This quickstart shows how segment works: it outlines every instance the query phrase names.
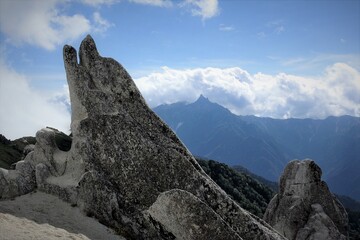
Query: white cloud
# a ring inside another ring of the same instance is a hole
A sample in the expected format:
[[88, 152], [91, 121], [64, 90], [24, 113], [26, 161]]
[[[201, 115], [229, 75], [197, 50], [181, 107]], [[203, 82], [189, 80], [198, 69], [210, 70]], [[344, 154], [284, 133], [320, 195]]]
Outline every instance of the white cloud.
[[82, 15], [76, 14], [72, 16], [64, 15], [57, 9], [57, 5], [62, 1], [57, 0], [41, 1], [43, 0], [29, 1], [14, 1], [4, 0], [0, 2], [0, 29], [7, 37], [7, 41], [13, 44], [17, 45], [25, 43], [38, 46], [52, 51], [57, 45], [61, 45], [66, 41], [70, 41], [75, 39], [87, 32], [91, 29], [90, 22]]
[[35, 92], [29, 85], [26, 77], [18, 73], [5, 64], [4, 59], [0, 59], [0, 133], [11, 139], [15, 139], [24, 136], [34, 136], [36, 131], [47, 126], [55, 127], [64, 132], [68, 132], [70, 127], [70, 114], [66, 104], [62, 101], [55, 100], [54, 97], [59, 98], [61, 95], [63, 99], [67, 99], [66, 90], [63, 94], [50, 95], [45, 93]]
[[172, 2], [169, 0], [129, 0], [129, 2], [138, 3], [136, 4], [150, 5], [160, 7], [169, 7], [173, 6]]
[[281, 25], [276, 27], [275, 27], [274, 31], [276, 34], [280, 34], [285, 31], [285, 27]]
[[94, 12], [93, 15], [94, 24], [93, 31], [96, 32], [102, 33], [106, 31], [107, 31], [107, 29], [115, 25], [111, 23], [106, 20], [107, 19], [102, 18], [99, 12]]
[[272, 57], [268, 57], [271, 59], [278, 62], [289, 69], [303, 72], [304, 71], [308, 71], [321, 69], [334, 63], [335, 62], [342, 62], [360, 71], [360, 56], [357, 54], [315, 54], [314, 56], [308, 57], [296, 57], [292, 58]]
[[219, 14], [220, 11], [218, 5], [218, 0], [185, 0], [184, 2], [179, 5], [182, 7], [189, 7], [191, 12], [193, 16], [199, 16], [204, 20], [211, 18]]
[[139, 78], [135, 81], [150, 106], [154, 107], [160, 104], [182, 101], [193, 102], [201, 93], [211, 100], [227, 107], [236, 114], [281, 118], [288, 118], [292, 117], [299, 118], [322, 118], [332, 115], [347, 115], [360, 116], [360, 72], [344, 63], [337, 63], [327, 68], [320, 77], [307, 77], [285, 74], [270, 75], [259, 73], [252, 75], [240, 68], [203, 68], [180, 70], [164, 67], [162, 72], [153, 73], [145, 77]]

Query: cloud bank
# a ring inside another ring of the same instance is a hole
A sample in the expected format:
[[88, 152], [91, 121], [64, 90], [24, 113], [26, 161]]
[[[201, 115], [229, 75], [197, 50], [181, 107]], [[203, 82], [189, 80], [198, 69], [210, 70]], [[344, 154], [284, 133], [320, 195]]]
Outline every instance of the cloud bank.
[[242, 115], [252, 115], [277, 118], [324, 118], [328, 116], [350, 115], [355, 116], [360, 116], [360, 72], [344, 63], [337, 63], [326, 68], [321, 76], [311, 77], [298, 76], [281, 73], [274, 75], [269, 75], [261, 73], [251, 74], [240, 68], [201, 68], [180, 70], [163, 67], [162, 72], [157, 72], [134, 80], [151, 107], [166, 103], [172, 103], [180, 101], [194, 102], [202, 93], [212, 101], [216, 102], [228, 108], [234, 113]]
[[33, 45], [50, 50], [54, 50], [55, 47], [67, 41], [76, 39], [83, 34], [91, 30], [91, 26], [89, 20], [84, 17], [83, 15], [77, 14], [70, 16], [63, 14], [57, 9], [57, 5], [60, 1], [53, 0], [45, 1], [40, 0], [30, 1], [11, 1], [6, 0], [1, 1], [0, 14], [0, 28], [2, 32], [6, 34], [8, 42], [19, 45], [25, 43]]
[[23, 75], [19, 74], [4, 63], [3, 59], [0, 59], [0, 133], [11, 139], [15, 139], [24, 136], [34, 136], [36, 131], [47, 126], [55, 127], [64, 132], [69, 132], [70, 126], [70, 114], [66, 102], [57, 100], [67, 95], [67, 89], [64, 91], [55, 95], [37, 92], [30, 88], [27, 78]]

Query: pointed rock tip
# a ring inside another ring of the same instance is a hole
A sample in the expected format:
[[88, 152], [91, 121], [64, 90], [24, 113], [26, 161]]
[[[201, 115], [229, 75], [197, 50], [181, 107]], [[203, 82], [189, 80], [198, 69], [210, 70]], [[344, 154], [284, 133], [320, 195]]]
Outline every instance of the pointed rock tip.
[[195, 101], [198, 102], [210, 102], [208, 98], [207, 98], [202, 94], [200, 94], [199, 98]]
[[92, 35], [88, 34], [81, 43], [80, 48], [79, 54], [80, 56], [80, 64], [84, 66], [89, 66], [90, 62], [99, 56], [96, 45], [94, 39], [90, 36]]
[[88, 35], [83, 39], [82, 43], [85, 42], [93, 42], [94, 44], [94, 40], [90, 34], [86, 34]]
[[63, 57], [66, 64], [77, 64], [77, 54], [76, 49], [69, 45], [65, 45], [63, 48]]

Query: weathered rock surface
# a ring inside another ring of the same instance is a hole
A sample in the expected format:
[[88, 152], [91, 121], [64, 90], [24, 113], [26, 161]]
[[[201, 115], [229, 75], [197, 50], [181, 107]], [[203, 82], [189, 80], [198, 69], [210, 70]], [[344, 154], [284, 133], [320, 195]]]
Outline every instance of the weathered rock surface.
[[23, 160], [16, 163], [15, 170], [8, 170], [0, 168], [0, 199], [7, 199], [22, 195], [30, 192], [35, 189], [36, 185], [34, 174], [34, 169], [32, 164]]
[[149, 208], [148, 212], [151, 218], [162, 224], [166, 230], [170, 232], [178, 239], [225, 239], [229, 240], [234, 239], [240, 239], [239, 235], [221, 219], [219, 215], [214, 212], [209, 206], [190, 193], [182, 190], [176, 189], [161, 193], [155, 203]]
[[311, 239], [326, 240], [347, 239], [348, 233], [348, 221], [347, 214], [343, 206], [329, 190], [326, 183], [321, 180], [321, 168], [311, 160], [294, 160], [287, 165], [281, 177], [279, 187], [279, 192], [270, 202], [264, 216], [264, 220], [267, 222], [288, 239], [305, 240]]
[[72, 115], [71, 129], [73, 136], [71, 149], [67, 152], [60, 150], [56, 144], [54, 129], [42, 129], [37, 134], [37, 143], [34, 150], [24, 159], [32, 165], [32, 179], [36, 179], [36, 187], [41, 190], [58, 196], [67, 201], [77, 205], [89, 215], [94, 216], [106, 225], [114, 228], [123, 236], [130, 239], [202, 239], [212, 233], [211, 239], [224, 239], [224, 235], [231, 239], [285, 239], [263, 221], [253, 216], [241, 208], [205, 174], [193, 157], [167, 125], [160, 120], [147, 105], [130, 76], [122, 66], [113, 59], [100, 57], [92, 37], [87, 36], [80, 45], [80, 63], [78, 63], [76, 50], [69, 46], [64, 46], [64, 61], [70, 92]]

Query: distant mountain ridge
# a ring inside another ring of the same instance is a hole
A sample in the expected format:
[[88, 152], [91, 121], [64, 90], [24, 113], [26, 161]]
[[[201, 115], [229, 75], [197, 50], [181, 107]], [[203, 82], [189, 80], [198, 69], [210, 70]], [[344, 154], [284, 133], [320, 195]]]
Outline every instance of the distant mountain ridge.
[[324, 177], [333, 191], [360, 199], [360, 174], [360, 118], [348, 116], [333, 117], [329, 117], [323, 120], [305, 119], [291, 119], [281, 120], [266, 118], [259, 118], [248, 116], [240, 117], [249, 123], [253, 123], [274, 137], [275, 141], [279, 143], [287, 154], [288, 158], [313, 158], [318, 164], [322, 166]]
[[286, 163], [286, 159], [282, 153], [278, 148], [272, 137], [254, 124], [250, 124], [232, 113], [227, 109], [215, 103], [210, 102], [207, 98], [202, 96], [193, 104], [177, 103], [169, 105], [162, 105], [154, 109], [154, 110], [175, 132], [193, 154], [207, 158], [221, 161], [232, 166], [240, 164], [251, 171], [268, 179], [273, 180], [277, 180]]
[[218, 160], [232, 166], [240, 164], [254, 173], [272, 181], [277, 181], [286, 163], [291, 160], [309, 158], [314, 160], [322, 167], [324, 178], [328, 183], [332, 191], [344, 195], [348, 195], [360, 201], [360, 177], [358, 173], [360, 169], [360, 118], [348, 116], [330, 117], [322, 120], [306, 119], [275, 119], [250, 116], [238, 116], [232, 113], [227, 109], [213, 102], [201, 95], [198, 100], [193, 103], [179, 103], [158, 106], [154, 110], [176, 133], [194, 155]]

